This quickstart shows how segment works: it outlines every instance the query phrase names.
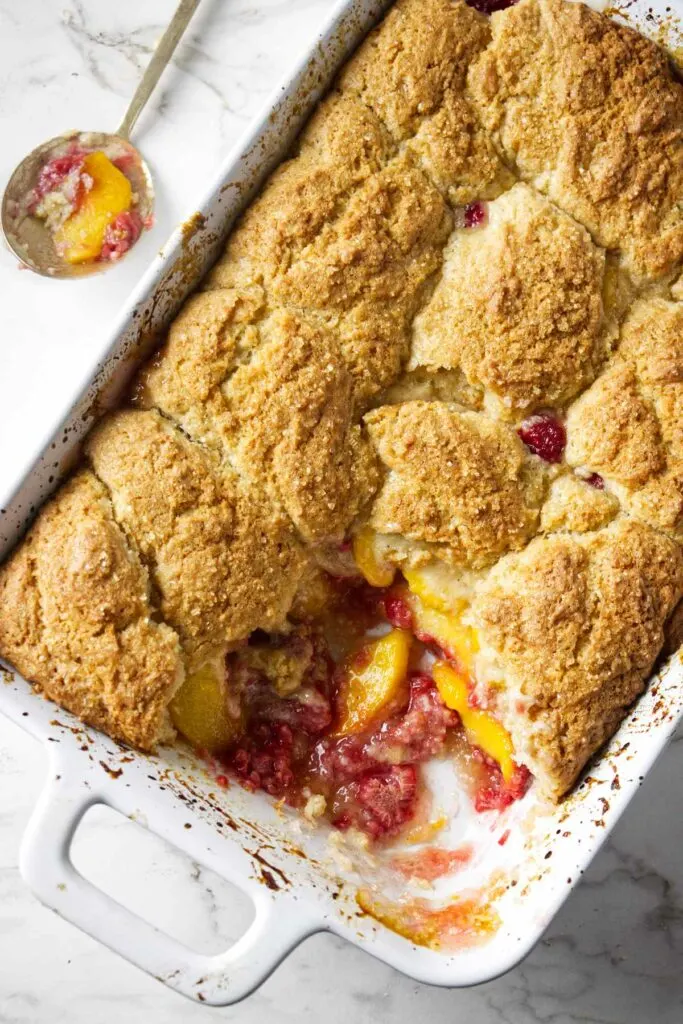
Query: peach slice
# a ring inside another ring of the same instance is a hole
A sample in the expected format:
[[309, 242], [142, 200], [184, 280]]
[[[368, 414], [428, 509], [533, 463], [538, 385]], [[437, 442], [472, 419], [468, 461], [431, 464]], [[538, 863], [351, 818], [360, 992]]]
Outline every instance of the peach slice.
[[117, 215], [130, 209], [132, 202], [132, 187], [130, 181], [109, 159], [102, 151], [95, 151], [84, 157], [83, 171], [93, 179], [92, 188], [87, 192], [79, 208], [64, 221], [54, 234], [56, 247], [67, 263], [75, 264], [97, 260], [101, 252], [107, 227]]
[[240, 718], [230, 713], [229, 696], [226, 672], [220, 665], [210, 662], [188, 676], [171, 703], [170, 712], [175, 727], [194, 747], [216, 754], [224, 750], [240, 735], [242, 724]]
[[418, 597], [424, 605], [444, 613], [458, 613], [466, 606], [467, 602], [465, 598], [449, 592], [448, 577], [437, 567], [432, 565], [418, 568], [403, 568], [403, 574], [411, 593]]
[[410, 635], [402, 630], [394, 630], [361, 648], [341, 669], [341, 682], [338, 694], [338, 720], [334, 735], [343, 736], [359, 732], [370, 726], [386, 707], [399, 696], [406, 680], [411, 642]]
[[433, 677], [438, 690], [445, 704], [459, 714], [469, 742], [479, 747], [499, 764], [505, 782], [510, 782], [515, 769], [514, 752], [511, 737], [503, 725], [487, 712], [470, 706], [468, 702], [469, 690], [467, 679], [451, 665], [444, 662], [436, 662], [433, 667]]
[[375, 532], [368, 527], [364, 527], [353, 537], [353, 553], [356, 564], [359, 570], [368, 583], [372, 586], [380, 588], [389, 586], [393, 581], [395, 574], [395, 567], [381, 560], [378, 556], [375, 543]]
[[431, 637], [448, 654], [457, 660], [459, 664], [466, 672], [471, 674], [474, 658], [479, 649], [476, 631], [472, 628], [461, 623], [455, 613], [447, 614], [428, 605], [416, 594], [412, 592], [408, 594], [408, 602], [412, 612], [415, 633], [421, 638]]

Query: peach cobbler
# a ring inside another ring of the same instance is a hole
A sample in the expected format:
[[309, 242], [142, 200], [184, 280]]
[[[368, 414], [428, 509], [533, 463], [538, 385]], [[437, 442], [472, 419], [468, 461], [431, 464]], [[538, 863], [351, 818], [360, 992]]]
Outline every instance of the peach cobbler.
[[135, 243], [144, 229], [151, 227], [151, 217], [141, 214], [134, 182], [140, 173], [139, 158], [134, 148], [123, 141], [109, 144], [108, 151], [84, 146], [80, 141], [67, 139], [41, 167], [35, 184], [25, 200], [26, 214], [44, 222], [52, 237], [57, 255], [70, 265], [119, 260]]
[[[644, 688], [683, 590], [683, 92], [664, 51], [632, 30], [580, 4], [556, 1], [399, 0], [349, 61], [282, 164], [239, 220], [216, 267], [177, 315], [159, 352], [139, 371], [126, 406], [107, 415], [86, 440], [83, 464], [50, 501], [0, 573], [0, 652], [49, 697], [120, 740], [149, 751], [182, 737], [205, 756], [220, 785], [232, 780], [381, 843], [426, 821], [426, 761], [451, 758], [477, 811], [498, 813], [533, 787], [552, 801], [562, 798]], [[102, 259], [127, 208], [119, 178], [95, 152], [49, 172], [60, 184], [37, 197], [36, 214], [52, 219], [68, 253], [87, 243], [73, 225], [100, 188], [118, 210], [92, 243]], [[84, 173], [95, 185], [80, 198]]]

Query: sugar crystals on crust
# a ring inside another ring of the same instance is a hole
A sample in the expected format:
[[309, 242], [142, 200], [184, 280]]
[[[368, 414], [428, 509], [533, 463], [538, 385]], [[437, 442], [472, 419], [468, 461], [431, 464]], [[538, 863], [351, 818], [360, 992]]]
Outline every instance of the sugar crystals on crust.
[[375, 457], [353, 416], [353, 380], [334, 335], [320, 324], [310, 323], [290, 313], [280, 313], [264, 329], [267, 340], [252, 361], [235, 372], [224, 387], [225, 405], [223, 440], [230, 450], [232, 461], [246, 479], [256, 479], [287, 512], [304, 540], [310, 543], [341, 541], [356, 515], [366, 506], [378, 484]]
[[493, 42], [469, 71], [469, 89], [483, 123], [491, 131], [502, 154], [519, 173], [587, 227], [599, 245], [622, 251], [630, 270], [639, 277], [654, 278], [673, 272], [683, 257], [683, 87], [673, 78], [665, 51], [639, 33], [581, 4], [555, 0], [524, 0], [492, 17]]
[[489, 204], [485, 226], [455, 229], [446, 251], [443, 273], [431, 300], [415, 322], [410, 366], [461, 368], [471, 384], [483, 389], [489, 410], [512, 417], [520, 412], [563, 403], [593, 379], [609, 349], [615, 329], [603, 306], [604, 253], [595, 247], [585, 229], [525, 185], [520, 184]]
[[229, 644], [247, 637], [255, 628], [276, 629], [283, 623], [303, 569], [303, 556], [288, 524], [265, 496], [241, 482], [155, 412], [123, 410], [106, 418], [88, 439], [87, 454], [97, 474], [109, 490], [116, 517], [151, 568], [153, 579], [160, 593], [160, 608], [165, 619], [176, 628], [191, 664], [200, 664]]
[[387, 16], [363, 44], [342, 72], [340, 83], [342, 89], [356, 92], [377, 115], [393, 137], [418, 155], [429, 176], [453, 204], [466, 204], [475, 199], [493, 198], [512, 183], [512, 176], [503, 163], [465, 95], [464, 84], [469, 65], [488, 43], [490, 36], [488, 20], [461, 0], [398, 0]]
[[664, 623], [683, 593], [683, 554], [674, 541], [635, 521], [621, 520], [596, 533], [535, 538], [523, 552], [506, 556], [495, 566], [475, 601], [472, 616], [483, 649], [500, 673], [499, 712], [511, 734], [517, 751], [533, 771], [542, 790], [557, 799], [572, 786], [588, 758], [612, 735], [628, 708], [642, 690], [664, 640]]
[[260, 286], [255, 285], [241, 290], [224, 288], [198, 293], [189, 298], [171, 325], [165, 343], [152, 359], [138, 373], [133, 391], [135, 404], [147, 408], [158, 408], [200, 434], [204, 418], [203, 407], [212, 397], [229, 373], [260, 344], [259, 322], [265, 314], [265, 293]]
[[167, 706], [185, 676], [178, 636], [170, 627], [155, 620], [148, 572], [115, 520], [106, 489], [88, 470], [82, 470], [46, 505], [21, 546], [0, 570], [0, 648], [22, 674], [52, 699], [110, 735], [147, 750], [174, 737]]
[[631, 513], [683, 540], [683, 305], [660, 298], [639, 300], [632, 308], [623, 326], [618, 350], [608, 368], [569, 410], [567, 421], [567, 460], [571, 464], [599, 474], [606, 479], [620, 500]]
[[503, 552], [523, 546], [536, 529], [538, 510], [544, 486], [541, 469], [532, 463], [514, 431], [479, 414], [459, 411], [446, 403], [414, 401], [378, 409], [364, 417], [370, 437], [387, 471], [370, 514], [370, 526], [380, 534], [397, 534], [416, 542], [432, 545], [432, 553], [454, 565], [476, 568], [492, 563]]

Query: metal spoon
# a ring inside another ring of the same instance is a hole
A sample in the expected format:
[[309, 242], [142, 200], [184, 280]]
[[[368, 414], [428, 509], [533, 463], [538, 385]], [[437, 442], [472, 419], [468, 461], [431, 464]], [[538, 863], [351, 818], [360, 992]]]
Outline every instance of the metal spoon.
[[129, 141], [130, 133], [163, 72], [198, 5], [200, 0], [181, 0], [171, 21], [158, 44], [119, 127], [115, 133], [70, 131], [37, 147], [17, 166], [8, 183], [2, 199], [1, 222], [6, 241], [23, 265], [40, 274], [52, 277], [77, 277], [103, 270], [113, 264], [107, 261], [70, 264], [62, 258], [55, 247], [53, 235], [44, 222], [29, 213], [30, 197], [42, 167], [56, 157], [63, 155], [76, 145], [88, 151], [103, 150], [109, 155], [115, 154], [117, 161], [123, 158], [126, 173], [137, 196], [136, 209], [145, 223], [151, 217], [154, 205], [154, 192], [152, 178], [148, 167], [138, 150]]

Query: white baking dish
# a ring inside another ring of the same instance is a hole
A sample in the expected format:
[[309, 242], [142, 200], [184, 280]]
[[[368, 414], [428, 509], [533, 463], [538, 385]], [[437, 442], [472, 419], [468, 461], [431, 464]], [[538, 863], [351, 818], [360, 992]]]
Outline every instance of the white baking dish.
[[[539, 807], [533, 790], [496, 822], [455, 806], [457, 798], [445, 766], [434, 766], [434, 788], [447, 810], [454, 811], [447, 841], [473, 840], [478, 855], [465, 871], [439, 884], [439, 899], [496, 882], [495, 905], [503, 924], [486, 945], [448, 954], [416, 946], [360, 912], [355, 900], [360, 878], [332, 857], [326, 830], [302, 827], [298, 818], [275, 808], [264, 796], [248, 794], [235, 785], [222, 791], [190, 754], [177, 749], [152, 758], [125, 749], [34, 694], [27, 682], [9, 673], [0, 690], [0, 711], [47, 744], [50, 755], [49, 780], [24, 839], [21, 855], [22, 875], [45, 904], [173, 988], [194, 999], [217, 1005], [232, 1003], [251, 992], [304, 936], [327, 928], [418, 980], [448, 986], [465, 986], [488, 980], [512, 967], [533, 947], [624, 809], [683, 714], [683, 665], [678, 654], [650, 687], [572, 797], [560, 809]], [[344, 0], [335, 9], [310, 52], [245, 139], [230, 156], [194, 221], [179, 228], [153, 265], [115, 327], [96, 376], [79, 396], [14, 495], [0, 502], [0, 556], [10, 548], [74, 458], [80, 440], [102, 408], [116, 398], [136, 362], [216, 256], [231, 222], [270, 168], [276, 164], [340, 63], [378, 17], [381, 6], [371, 0]], [[245, 935], [223, 955], [208, 957], [190, 951], [105, 895], [77, 873], [70, 861], [70, 841], [86, 809], [101, 802], [137, 820], [251, 895], [257, 916]], [[660, 5], [660, 19], [640, 0], [627, 0], [629, 20], [648, 33], [673, 32], [670, 9]], [[364, 884], [372, 884], [374, 866], [367, 862], [362, 869]], [[511, 838], [502, 846], [497, 841], [508, 827]]]

